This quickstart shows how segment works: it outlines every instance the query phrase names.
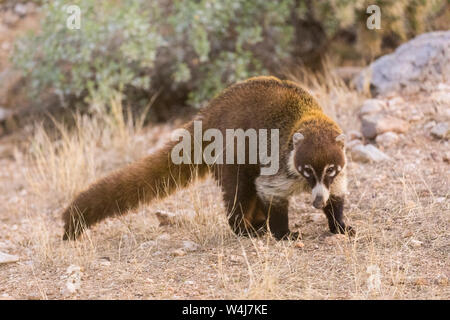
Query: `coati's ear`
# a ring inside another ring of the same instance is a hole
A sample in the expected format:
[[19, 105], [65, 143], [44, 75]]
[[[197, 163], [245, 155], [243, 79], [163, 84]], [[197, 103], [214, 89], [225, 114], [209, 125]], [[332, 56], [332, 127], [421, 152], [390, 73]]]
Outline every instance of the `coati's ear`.
[[301, 132], [296, 132], [295, 134], [294, 132], [293, 139], [294, 146], [295, 146], [303, 140], [304, 138], [303, 134], [299, 133]]
[[346, 135], [345, 137], [345, 133], [344, 135], [343, 133], [339, 135], [335, 138], [336, 142], [337, 142], [342, 145], [343, 148], [345, 144]]

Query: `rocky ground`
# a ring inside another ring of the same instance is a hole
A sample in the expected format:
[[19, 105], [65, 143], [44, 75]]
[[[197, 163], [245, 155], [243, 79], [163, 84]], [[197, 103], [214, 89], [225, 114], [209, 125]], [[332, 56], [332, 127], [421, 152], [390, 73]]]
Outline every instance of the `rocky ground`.
[[[302, 240], [276, 242], [269, 236], [254, 239], [236, 237], [228, 227], [219, 189], [211, 179], [200, 181], [168, 198], [153, 203], [123, 217], [109, 220], [93, 228], [78, 242], [62, 242], [61, 211], [78, 191], [100, 176], [144, 156], [158, 148], [180, 122], [143, 128], [131, 126], [121, 118], [100, 118], [76, 117], [77, 126], [69, 130], [60, 125], [57, 137], [46, 133], [38, 123], [10, 134], [0, 133], [0, 299], [248, 299], [449, 299], [450, 150], [449, 145], [450, 101], [450, 82], [446, 79], [449, 55], [447, 33], [432, 36], [442, 37], [445, 44], [430, 45], [421, 38], [419, 42], [426, 47], [397, 51], [393, 56], [415, 72], [404, 77], [391, 72], [378, 61], [374, 62], [372, 86], [379, 94], [372, 97], [364, 88], [364, 81], [357, 84], [358, 92], [328, 78], [309, 88], [330, 115], [335, 118], [347, 134], [349, 189], [346, 211], [348, 222], [358, 230], [355, 238], [329, 234], [325, 215], [311, 206], [308, 194], [294, 198], [290, 210], [290, 228], [301, 232]], [[18, 7], [13, 0], [0, 9], [0, 16], [10, 15], [8, 28], [15, 28], [34, 15], [33, 7]], [[410, 57], [411, 51], [433, 58], [433, 73], [426, 64], [414, 64]], [[11, 100], [0, 100], [0, 118], [7, 119]], [[9, 40], [0, 39], [0, 70], [9, 70], [2, 59], [2, 50], [7, 51]], [[0, 99], [14, 97], [13, 87], [0, 87]], [[401, 90], [409, 82], [414, 82], [414, 90]]]
[[[78, 181], [79, 188], [108, 171], [151, 152], [176, 124], [146, 128], [117, 140], [117, 131], [95, 138], [94, 146], [81, 141], [82, 135], [74, 133], [80, 141], [73, 150], [59, 155], [49, 152], [39, 131], [31, 138], [32, 144], [3, 143], [3, 147], [11, 150], [1, 158], [0, 187], [0, 273], [0, 297], [7, 299], [62, 299], [135, 298], [139, 299], [216, 298], [365, 299], [448, 299], [450, 295], [448, 280], [450, 273], [448, 261], [450, 204], [449, 197], [449, 154], [448, 129], [442, 129], [449, 121], [448, 88], [443, 84], [435, 92], [362, 100], [351, 107], [335, 106], [340, 113], [339, 120], [349, 138], [348, 146], [349, 192], [346, 209], [348, 220], [359, 231], [354, 239], [328, 234], [324, 215], [311, 207], [307, 196], [294, 199], [290, 211], [290, 226], [303, 234], [300, 242], [276, 242], [268, 236], [257, 239], [238, 238], [231, 233], [226, 222], [219, 189], [208, 179], [159, 202], [154, 203], [120, 219], [112, 219], [93, 228], [81, 241], [71, 243], [61, 242], [62, 225], [58, 215], [73, 193], [70, 184]], [[42, 157], [32, 155], [38, 143], [46, 153]], [[91, 159], [96, 165], [92, 173], [84, 168]], [[56, 143], [72, 145], [64, 140]], [[77, 156], [81, 162], [73, 162]]]

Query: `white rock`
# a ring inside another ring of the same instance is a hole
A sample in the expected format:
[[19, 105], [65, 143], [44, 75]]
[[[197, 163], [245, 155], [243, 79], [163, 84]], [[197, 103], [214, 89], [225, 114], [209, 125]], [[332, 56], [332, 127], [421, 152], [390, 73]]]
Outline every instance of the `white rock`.
[[0, 121], [2, 121], [6, 119], [11, 113], [10, 111], [4, 108], [1, 108], [0, 106]]
[[361, 140], [363, 137], [360, 131], [355, 130], [351, 130], [345, 135], [347, 136], [347, 140], [350, 141], [357, 140]]
[[21, 3], [19, 3], [15, 5], [14, 9], [15, 13], [22, 17], [23, 16], [25, 16], [27, 14], [28, 8], [27, 6]]
[[19, 256], [15, 255], [5, 254], [7, 253], [0, 252], [0, 264], [14, 263], [15, 262], [19, 261]]
[[188, 251], [189, 252], [197, 251], [199, 247], [200, 246], [196, 243], [191, 241], [183, 241], [183, 246], [184, 250]]
[[377, 136], [376, 139], [376, 143], [381, 146], [385, 147], [389, 147], [393, 145], [399, 140], [399, 136], [396, 133], [392, 132], [386, 132], [382, 134]]
[[175, 256], [183, 256], [187, 253], [183, 250], [181, 249], [177, 249], [173, 251], [172, 250], [172, 255]]
[[166, 233], [160, 235], [155, 239], [161, 241], [166, 241], [170, 240], [170, 235]]
[[403, 98], [399, 96], [396, 96], [389, 99], [387, 104], [390, 109], [393, 108], [397, 107], [405, 103]]
[[310, 218], [313, 222], [317, 223], [322, 221], [323, 219], [324, 221], [325, 216], [323, 214], [319, 214], [315, 213], [314, 214], [310, 214]]
[[386, 95], [392, 93], [397, 93], [403, 90], [410, 92], [414, 92], [421, 89], [433, 89], [440, 83], [446, 83], [450, 69], [450, 31], [437, 31], [422, 34], [398, 47], [393, 53], [380, 57], [358, 75], [356, 81], [356, 86], [359, 91], [363, 90], [369, 85], [373, 95], [379, 94]]
[[430, 121], [428, 122], [424, 125], [424, 129], [427, 130], [431, 129], [432, 128], [436, 125], [436, 122], [434, 121]]
[[152, 240], [151, 240], [140, 244], [139, 248], [142, 249], [147, 249], [155, 246], [156, 245], [156, 241]]
[[351, 149], [352, 157], [354, 160], [364, 162], [378, 162], [383, 161], [390, 160], [390, 157], [372, 145], [366, 145], [358, 144]]
[[82, 274], [81, 267], [80, 267], [76, 265], [71, 265], [67, 268], [66, 272], [67, 276], [68, 276], [65, 284], [65, 288], [62, 290], [64, 295], [69, 294], [73, 294], [80, 290], [81, 286], [81, 280]]
[[410, 242], [410, 244], [414, 247], [418, 247], [422, 246], [423, 242], [418, 240], [412, 239]]
[[346, 146], [348, 149], [352, 149], [353, 147], [357, 145], [362, 144], [362, 141], [360, 140], [353, 140], [349, 142], [346, 145]]
[[370, 139], [374, 138], [378, 135], [389, 131], [399, 133], [403, 133], [409, 130], [409, 124], [404, 120], [387, 115], [378, 114], [376, 115], [366, 115], [362, 117], [361, 122], [361, 131], [364, 137]]
[[361, 108], [359, 113], [361, 117], [362, 116], [368, 114], [372, 114], [381, 112], [385, 107], [386, 105], [384, 101], [379, 99], [368, 99], [366, 100], [365, 100]]
[[443, 139], [448, 137], [450, 133], [450, 129], [448, 124], [446, 123], [439, 123], [435, 125], [431, 131], [431, 134], [435, 137], [439, 139]]

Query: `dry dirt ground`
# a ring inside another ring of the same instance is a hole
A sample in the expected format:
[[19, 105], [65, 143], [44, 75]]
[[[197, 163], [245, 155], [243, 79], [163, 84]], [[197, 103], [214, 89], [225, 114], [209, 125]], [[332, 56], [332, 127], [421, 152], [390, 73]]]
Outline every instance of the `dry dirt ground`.
[[[100, 176], [153, 151], [177, 124], [139, 128], [132, 127], [116, 115], [106, 120], [94, 120], [80, 117], [78, 130], [62, 130], [58, 140], [52, 140], [38, 127], [25, 134], [0, 142], [11, 151], [0, 159], [0, 251], [18, 256], [20, 261], [0, 265], [0, 297], [4, 299], [298, 299], [450, 299], [449, 282], [449, 223], [450, 213], [448, 141], [432, 139], [424, 125], [439, 116], [429, 94], [405, 96], [404, 110], [398, 110], [406, 118], [410, 118], [410, 112], [421, 115], [410, 121], [411, 128], [396, 145], [384, 150], [393, 160], [376, 164], [355, 162], [349, 157], [349, 190], [346, 214], [348, 220], [358, 231], [357, 237], [333, 236], [328, 232], [325, 216], [311, 206], [308, 195], [293, 199], [290, 214], [290, 228], [301, 231], [302, 238], [300, 242], [275, 241], [269, 236], [253, 239], [236, 237], [228, 227], [219, 189], [211, 179], [196, 183], [168, 198], [153, 203], [123, 217], [109, 220], [96, 226], [78, 242], [63, 242], [60, 214], [75, 193]], [[333, 105], [331, 111], [346, 131], [359, 128], [357, 111], [360, 101], [352, 93]], [[176, 215], [162, 227], [155, 214], [159, 209]], [[328, 102], [337, 100], [332, 95]]]

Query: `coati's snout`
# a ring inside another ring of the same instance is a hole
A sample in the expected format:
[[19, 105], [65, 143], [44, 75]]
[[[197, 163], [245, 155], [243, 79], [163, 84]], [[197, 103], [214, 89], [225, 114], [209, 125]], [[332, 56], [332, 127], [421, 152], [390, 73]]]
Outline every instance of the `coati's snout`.
[[313, 203], [312, 201], [313, 206], [317, 209], [323, 209], [326, 205], [327, 202], [329, 198], [329, 191], [327, 187], [322, 183], [318, 182], [316, 185], [312, 190], [312, 197]]

